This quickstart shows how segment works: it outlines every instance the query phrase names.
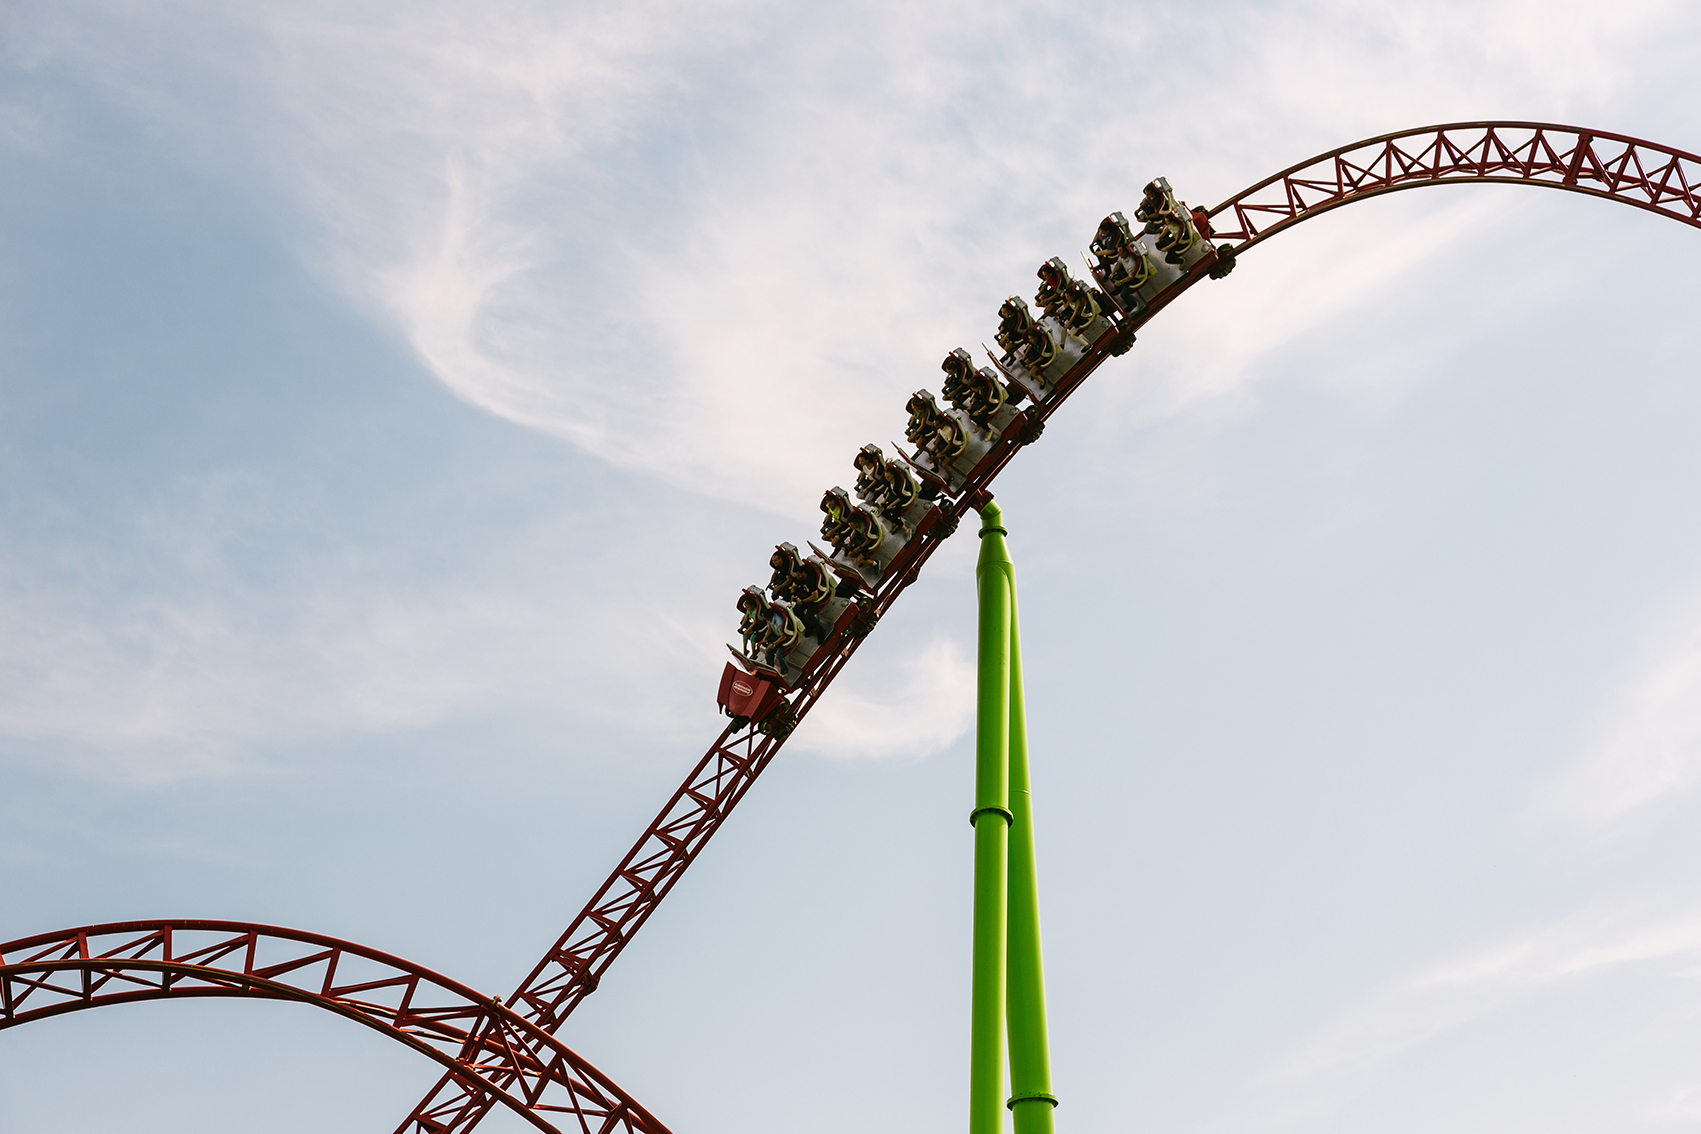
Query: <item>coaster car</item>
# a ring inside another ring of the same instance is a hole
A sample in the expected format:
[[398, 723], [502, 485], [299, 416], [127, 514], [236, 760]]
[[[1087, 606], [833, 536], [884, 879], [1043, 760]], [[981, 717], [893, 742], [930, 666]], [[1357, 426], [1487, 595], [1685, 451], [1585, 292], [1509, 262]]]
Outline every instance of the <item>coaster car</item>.
[[1213, 251], [1208, 213], [1179, 201], [1164, 177], [1147, 184], [1135, 213], [1139, 231], [1119, 211], [1104, 217], [1091, 243], [1094, 286], [1073, 278], [1061, 258], [1050, 258], [1037, 270], [1036, 314], [1020, 296], [1011, 296], [999, 307], [998, 351], [987, 350], [993, 368], [977, 368], [967, 350], [955, 349], [942, 361], [944, 409], [927, 390], [918, 391], [908, 400], [905, 436], [916, 452], [898, 447], [891, 461], [877, 445], [865, 445], [855, 458], [855, 501], [838, 486], [823, 494], [821, 536], [832, 548], [805, 556], [789, 542], [776, 545], [767, 592], [750, 586], [738, 598], [742, 649], [728, 646], [738, 662], [723, 673], [719, 703], [733, 719], [753, 721], [767, 734], [782, 737], [796, 717], [784, 694], [807, 683], [817, 666], [872, 629], [879, 616], [881, 580], [902, 572], [908, 580], [928, 546], [921, 540], [948, 538], [973, 500], [955, 504], [945, 497], [963, 497], [977, 469], [989, 470], [1008, 453], [1008, 440], [1026, 444], [1040, 435], [1050, 396], [1097, 344], [1106, 343], [1109, 354], [1123, 354], [1133, 342], [1135, 330], [1158, 296], [1197, 267], [1220, 279], [1234, 267], [1234, 248], [1227, 244]]
[[744, 589], [736, 603], [741, 615], [740, 632], [743, 650], [728, 646], [729, 650], [753, 673], [765, 674], [786, 685], [794, 684], [822, 644], [821, 639], [810, 633], [790, 603], [766, 598], [759, 587], [752, 586]]
[[939, 407], [930, 392], [923, 390], [913, 394], [906, 407], [910, 414], [905, 437], [917, 450], [911, 459], [919, 468], [941, 480], [953, 494], [961, 492], [970, 473], [991, 448], [995, 438], [974, 426], [965, 413], [955, 409], [946, 410]]
[[833, 549], [831, 556], [825, 556], [833, 566], [851, 571], [871, 588], [877, 585], [886, 567], [907, 542], [905, 535], [889, 528], [874, 511], [853, 503], [843, 488], [835, 487], [824, 494], [820, 506], [824, 516], [820, 533]]
[[763, 722], [784, 704], [785, 688], [770, 676], [757, 674], [744, 670], [728, 661], [722, 674], [717, 700], [722, 711], [738, 725]]
[[1049, 392], [1051, 385], [1046, 373], [1057, 357], [1057, 344], [1051, 331], [1033, 318], [1024, 300], [1015, 295], [1004, 301], [999, 310], [1000, 325], [994, 336], [1003, 353], [998, 362], [1001, 368], [1017, 381], [1018, 387], [1037, 400]]
[[[1144, 235], [1154, 238], [1150, 245], [1161, 255], [1165, 263], [1184, 273], [1212, 251], [1207, 238], [1201, 232], [1199, 222], [1204, 220], [1202, 209], [1198, 219], [1175, 196], [1167, 180], [1160, 177], [1146, 186], [1141, 204], [1135, 214], [1144, 224]], [[1209, 224], [1204, 221], [1204, 229], [1208, 234]]]
[[887, 460], [879, 446], [869, 444], [860, 449], [854, 461], [858, 475], [854, 490], [859, 501], [876, 511], [889, 528], [902, 532], [907, 537], [913, 535], [918, 525], [931, 509], [939, 494], [937, 486], [920, 482], [915, 475], [901, 463]]
[[1090, 347], [1111, 324], [1102, 316], [1098, 293], [1073, 278], [1061, 258], [1053, 257], [1041, 265], [1036, 274], [1042, 283], [1035, 300], [1052, 321], [1084, 348]]
[[831, 636], [840, 618], [852, 603], [850, 599], [838, 596], [838, 579], [829, 564], [818, 556], [804, 557], [793, 544], [781, 543], [769, 560], [773, 572], [768, 589], [773, 598], [789, 603], [810, 637], [825, 644]]
[[1097, 260], [1095, 274], [1100, 284], [1125, 314], [1136, 314], [1145, 307], [1147, 285], [1153, 282], [1154, 270], [1144, 245], [1134, 234], [1122, 212], [1115, 212], [1103, 219], [1090, 247]]
[[941, 391], [944, 397], [969, 420], [972, 427], [991, 443], [995, 443], [1019, 413], [1013, 406], [1027, 396], [1020, 386], [1006, 386], [990, 368], [975, 368], [968, 351], [956, 347], [943, 361], [941, 367], [946, 376]]

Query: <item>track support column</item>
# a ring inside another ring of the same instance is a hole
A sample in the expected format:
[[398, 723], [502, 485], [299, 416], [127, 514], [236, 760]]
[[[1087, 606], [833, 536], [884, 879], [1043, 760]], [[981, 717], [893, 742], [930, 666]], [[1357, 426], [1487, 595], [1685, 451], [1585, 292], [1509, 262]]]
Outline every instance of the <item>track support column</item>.
[[981, 545], [976, 571], [979, 613], [975, 808], [970, 817], [975, 831], [969, 1134], [1003, 1134], [1007, 940], [1008, 844], [1010, 830], [1008, 749], [1009, 745], [1011, 566], [998, 507], [989, 501], [982, 509]]
[[1008, 1105], [1013, 1114], [1015, 1134], [1053, 1134], [1053, 1110], [1058, 1104], [1051, 1087], [1039, 913], [1033, 815], [1029, 781], [1018, 613], [1013, 568], [1010, 575], [1009, 804], [1012, 817], [1008, 855], [1007, 1010], [1011, 1097]]
[[[1037, 889], [1014, 571], [998, 506], [989, 501], [982, 507], [981, 548], [976, 572], [979, 597], [976, 778], [974, 923], [970, 1133], [1002, 1134], [1004, 1106], [1013, 1112], [1016, 1134], [1052, 1134], [1055, 1097], [1051, 1091]], [[1003, 1096], [1006, 1037], [1011, 1090], [1007, 1104]]]

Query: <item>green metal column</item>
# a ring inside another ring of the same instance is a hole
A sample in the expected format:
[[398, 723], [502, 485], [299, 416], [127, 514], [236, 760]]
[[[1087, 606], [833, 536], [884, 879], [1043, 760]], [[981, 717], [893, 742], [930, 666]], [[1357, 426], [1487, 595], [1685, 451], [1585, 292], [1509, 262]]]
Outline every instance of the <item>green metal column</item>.
[[976, 774], [975, 809], [971, 815], [975, 836], [969, 1134], [1002, 1134], [1004, 1105], [1005, 989], [1007, 940], [1008, 842], [1011, 817], [1008, 802], [1008, 772], [1012, 571], [998, 507], [989, 501], [982, 509], [981, 545], [976, 571], [979, 605]]
[[1051, 1089], [1032, 813], [1028, 766], [1019, 628], [1013, 567], [1010, 573], [1009, 807], [1012, 817], [1008, 855], [1008, 881], [1007, 1008], [1011, 1098], [1015, 1134], [1053, 1134], [1056, 1099]]

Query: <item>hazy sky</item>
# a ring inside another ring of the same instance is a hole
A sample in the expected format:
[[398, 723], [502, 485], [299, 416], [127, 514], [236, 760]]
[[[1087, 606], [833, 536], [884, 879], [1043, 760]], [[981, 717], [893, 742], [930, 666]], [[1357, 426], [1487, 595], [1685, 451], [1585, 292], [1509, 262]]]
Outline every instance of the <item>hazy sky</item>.
[[[560, 931], [719, 730], [713, 698], [741, 586], [764, 580], [771, 545], [813, 537], [820, 490], [851, 479], [855, 448], [900, 437], [908, 393], [937, 385], [945, 352], [991, 340], [997, 305], [1053, 254], [1076, 264], [1098, 221], [1158, 175], [1207, 206], [1313, 152], [1410, 125], [1487, 117], [1575, 122], [1701, 152], [1701, 8], [1683, 3], [776, 4], [10, 2], [0, 17], [0, 940], [86, 923], [161, 916], [256, 920], [351, 938], [504, 994]], [[1531, 188], [1459, 187], [1397, 195], [1324, 216], [1253, 250], [1228, 280], [1201, 285], [1096, 374], [998, 484], [1020, 579], [1059, 1128], [1214, 1134], [1564, 1134], [1701, 1129], [1701, 338], [1701, 232], [1621, 206]], [[966, 1121], [974, 539], [948, 543], [562, 1035], [680, 1134], [933, 1133]], [[423, 1058], [343, 1020], [296, 1006], [205, 1001], [82, 1012], [0, 1034], [0, 1133], [390, 1131], [437, 1075]]]

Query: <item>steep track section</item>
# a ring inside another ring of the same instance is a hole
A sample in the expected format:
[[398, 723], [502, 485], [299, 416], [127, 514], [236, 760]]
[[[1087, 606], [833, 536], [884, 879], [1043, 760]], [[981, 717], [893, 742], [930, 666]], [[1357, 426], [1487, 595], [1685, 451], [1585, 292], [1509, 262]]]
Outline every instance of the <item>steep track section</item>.
[[[1210, 211], [1213, 244], [1225, 240], [1238, 253], [1309, 217], [1361, 199], [1423, 185], [1495, 182], [1553, 187], [1624, 202], [1701, 228], [1701, 157], [1627, 136], [1560, 125], [1518, 122], [1476, 122], [1424, 127], [1356, 142], [1310, 159], [1253, 185]], [[806, 682], [794, 700], [785, 726], [770, 734], [728, 725], [614, 871], [506, 1003], [550, 1034], [597, 985], [614, 959], [696, 857], [861, 643], [852, 638]], [[874, 611], [883, 616], [962, 516], [990, 497], [990, 484], [1022, 447], [1014, 440], [1001, 442], [951, 507], [948, 523], [919, 540], [874, 591]], [[1138, 314], [1102, 337], [1029, 415], [1044, 421], [1107, 357], [1125, 350], [1135, 331], [1211, 271], [1215, 258], [1203, 260]], [[495, 1102], [476, 1096], [447, 1074], [398, 1128], [396, 1134], [430, 1134], [471, 1129]], [[1226, 214], [1240, 227], [1225, 232], [1216, 222]]]
[[[759, 727], [729, 723], [601, 887], [506, 1002], [494, 1000], [409, 962], [336, 939], [273, 927], [214, 921], [153, 921], [91, 926], [0, 944], [0, 1030], [63, 1013], [120, 1003], [190, 997], [233, 996], [307, 1003], [338, 1013], [406, 1044], [444, 1066], [445, 1076], [398, 1127], [398, 1134], [444, 1134], [469, 1130], [494, 1106], [506, 1105], [542, 1131], [667, 1134], [664, 1126], [554, 1035], [682, 876], [861, 644], [860, 636], [829, 641], [830, 656], [803, 681], [778, 716]], [[1292, 166], [1210, 209], [1212, 243], [1226, 240], [1224, 261], [1300, 221], [1355, 201], [1423, 185], [1497, 183], [1543, 186], [1614, 200], [1701, 228], [1701, 157], [1627, 136], [1560, 125], [1523, 122], [1473, 122], [1424, 127], [1353, 143]], [[991, 484], [1022, 446], [1105, 359], [1128, 349], [1137, 330], [1202, 278], [1229, 267], [1213, 252], [1132, 316], [1121, 312], [1044, 399], [1023, 412], [1030, 427], [993, 445], [955, 500], [941, 501], [942, 520], [907, 546], [865, 600], [866, 628], [891, 607], [962, 517], [989, 499]]]

